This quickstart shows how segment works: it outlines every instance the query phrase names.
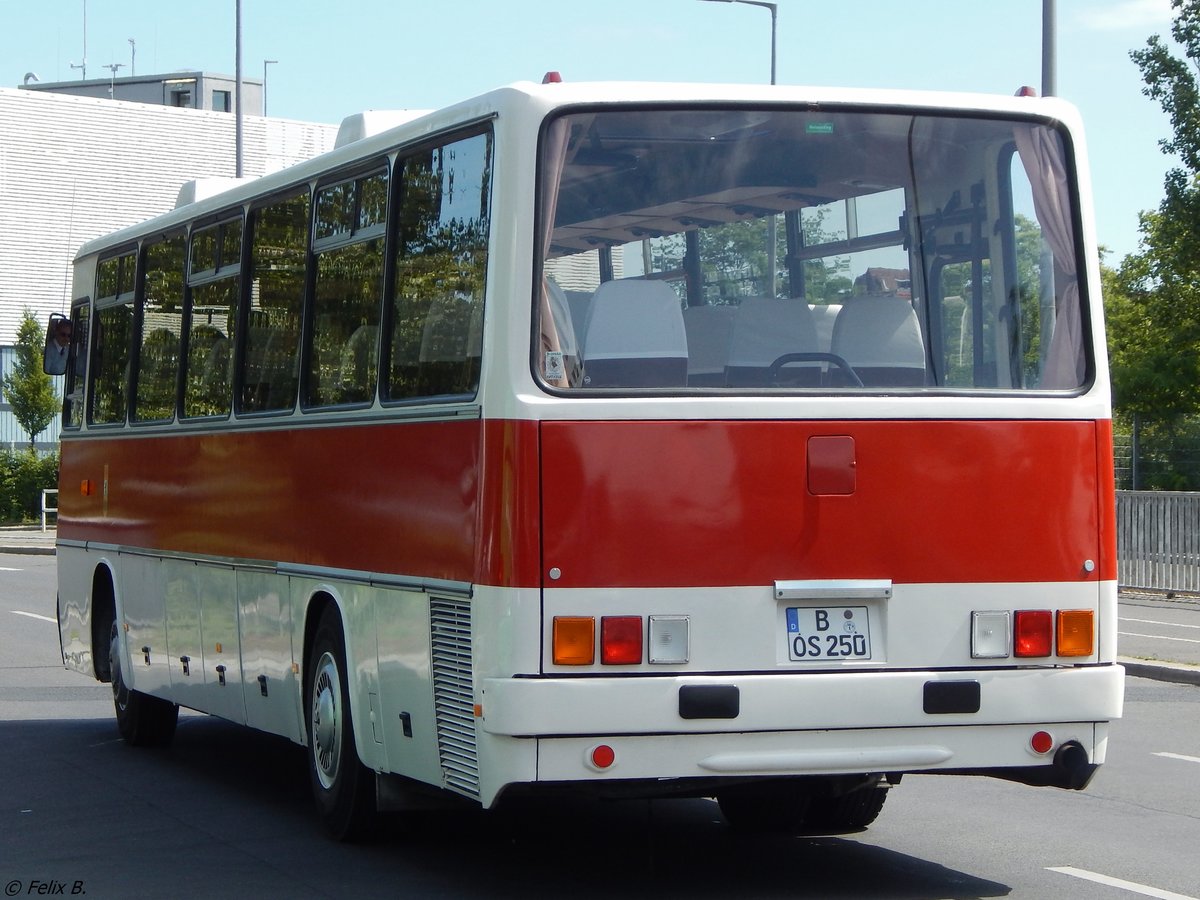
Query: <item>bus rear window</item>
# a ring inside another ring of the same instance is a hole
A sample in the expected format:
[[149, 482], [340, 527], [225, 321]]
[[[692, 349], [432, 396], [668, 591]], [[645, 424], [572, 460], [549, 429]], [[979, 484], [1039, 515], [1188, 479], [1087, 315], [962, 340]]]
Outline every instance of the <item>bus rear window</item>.
[[1079, 390], [1089, 377], [1084, 300], [1075, 277], [1078, 243], [1067, 143], [1053, 126], [1013, 120], [864, 111], [649, 109], [574, 113], [549, 121], [541, 140], [541, 277], [537, 285], [533, 369], [549, 389], [626, 392], [630, 390], [991, 392]]

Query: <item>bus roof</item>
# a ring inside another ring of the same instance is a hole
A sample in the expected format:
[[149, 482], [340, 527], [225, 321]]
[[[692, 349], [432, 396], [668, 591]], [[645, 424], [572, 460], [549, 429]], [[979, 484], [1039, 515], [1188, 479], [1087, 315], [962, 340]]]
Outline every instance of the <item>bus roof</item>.
[[[1073, 105], [1061, 99], [969, 93], [773, 85], [721, 84], [618, 81], [538, 84], [521, 81], [435, 111], [370, 111], [353, 115], [344, 120], [334, 149], [293, 166], [258, 178], [230, 179], [227, 191], [195, 190], [196, 199], [147, 220], [91, 240], [79, 249], [76, 260], [157, 232], [173, 229], [187, 222], [277, 193], [289, 186], [320, 177], [331, 170], [383, 155], [388, 151], [470, 123], [519, 114], [542, 117], [558, 107], [623, 104], [803, 104], [807, 106], [879, 106], [920, 110], [949, 110], [1058, 120], [1077, 131], [1080, 119]], [[186, 184], [180, 191], [180, 200], [189, 199]], [[222, 179], [205, 179], [215, 187]]]

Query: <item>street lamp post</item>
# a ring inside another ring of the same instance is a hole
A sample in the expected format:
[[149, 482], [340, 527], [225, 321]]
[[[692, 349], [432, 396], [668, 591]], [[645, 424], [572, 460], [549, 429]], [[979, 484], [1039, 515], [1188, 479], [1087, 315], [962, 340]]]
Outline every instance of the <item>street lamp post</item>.
[[766, 2], [766, 0], [705, 0], [709, 2], [735, 3], [760, 7], [769, 10], [771, 17], [771, 50], [770, 73], [770, 84], [776, 85], [776, 54], [777, 16], [777, 4], [773, 2]]
[[[770, 85], [776, 85], [777, 3], [761, 0], [706, 0], [710, 2], [736, 3], [764, 8], [770, 12], [771, 23]], [[777, 230], [776, 215], [771, 215], [767, 223], [767, 243], [768, 295], [774, 297], [777, 292]]]
[[279, 60], [269, 59], [264, 59], [263, 64], [262, 99], [262, 114], [265, 118], [267, 114], [267, 88], [268, 66], [272, 64], [277, 64]]

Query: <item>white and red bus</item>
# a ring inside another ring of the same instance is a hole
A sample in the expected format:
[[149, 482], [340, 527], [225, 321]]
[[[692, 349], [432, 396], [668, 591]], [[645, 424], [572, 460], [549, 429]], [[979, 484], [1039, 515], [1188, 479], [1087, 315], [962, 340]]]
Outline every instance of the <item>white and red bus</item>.
[[1062, 100], [743, 86], [517, 84], [434, 113], [356, 117], [335, 151], [86, 244], [76, 258], [62, 446], [58, 614], [65, 665], [113, 684], [119, 730], [134, 745], [170, 741], [180, 705], [275, 733], [308, 747], [317, 805], [336, 836], [361, 834], [375, 810], [458, 796], [488, 807], [517, 791], [571, 789], [601, 794], [716, 797], [735, 826], [837, 832], [869, 825], [903, 773], [989, 774], [1031, 784], [1081, 789], [1105, 757], [1109, 722], [1122, 714], [1123, 670], [1116, 663], [1116, 572], [1110, 402], [1096, 248], [1081, 125]]

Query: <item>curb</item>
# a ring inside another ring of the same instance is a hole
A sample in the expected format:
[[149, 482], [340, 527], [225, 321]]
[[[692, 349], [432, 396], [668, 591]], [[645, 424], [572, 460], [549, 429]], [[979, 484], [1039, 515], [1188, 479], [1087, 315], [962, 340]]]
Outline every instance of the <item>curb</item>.
[[1160, 681], [1200, 686], [1200, 666], [1195, 666], [1168, 662], [1140, 660], [1124, 657], [1120, 657], [1117, 662], [1125, 668], [1127, 675]]

